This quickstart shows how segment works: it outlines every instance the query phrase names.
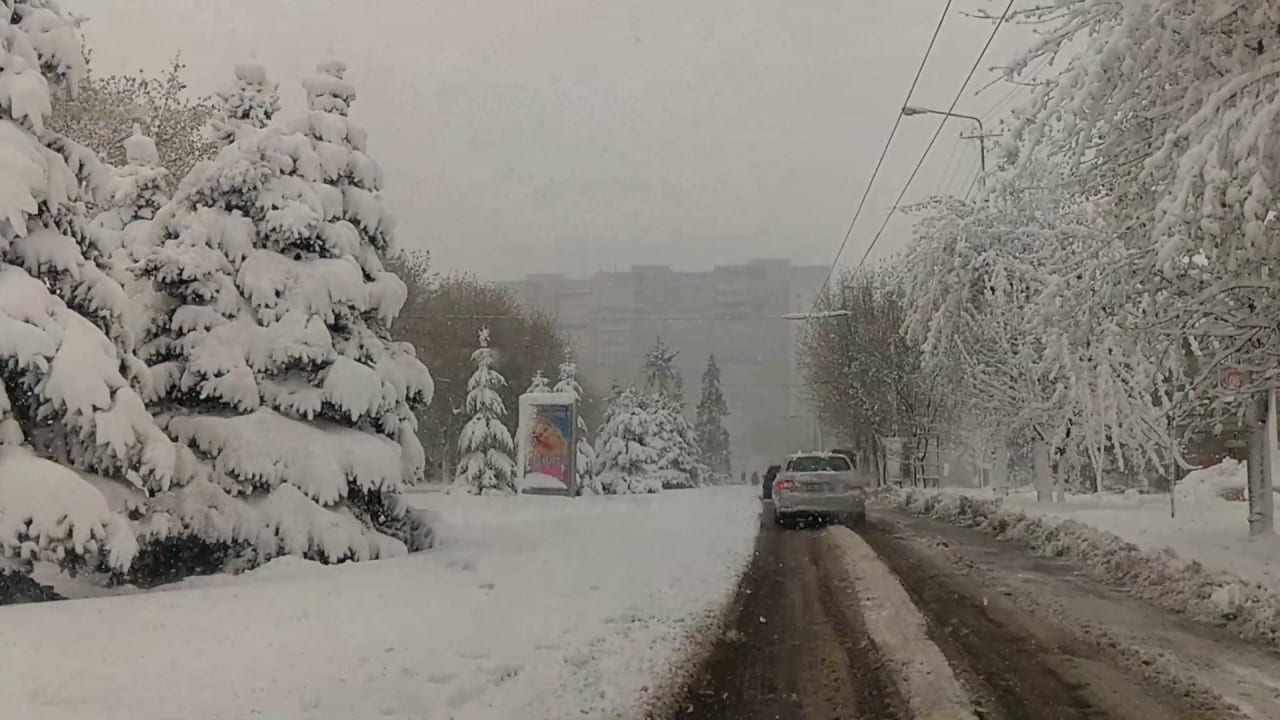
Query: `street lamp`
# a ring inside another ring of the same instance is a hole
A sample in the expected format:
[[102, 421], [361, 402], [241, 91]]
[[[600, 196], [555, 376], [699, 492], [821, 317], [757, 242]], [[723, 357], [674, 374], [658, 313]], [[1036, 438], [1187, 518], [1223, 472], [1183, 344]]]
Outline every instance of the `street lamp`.
[[962, 139], [977, 139], [980, 144], [980, 159], [982, 176], [979, 181], [985, 184], [986, 166], [985, 141], [987, 136], [981, 119], [977, 116], [947, 111], [943, 111], [908, 105], [902, 108], [901, 114], [908, 117], [929, 114], [965, 119], [974, 121], [978, 127], [978, 135], [966, 138], [962, 135]]

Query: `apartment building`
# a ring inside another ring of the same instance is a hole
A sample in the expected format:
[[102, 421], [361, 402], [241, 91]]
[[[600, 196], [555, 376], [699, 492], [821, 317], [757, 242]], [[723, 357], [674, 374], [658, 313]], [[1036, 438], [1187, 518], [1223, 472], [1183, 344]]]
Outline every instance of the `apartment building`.
[[677, 271], [667, 266], [643, 265], [621, 272], [603, 272], [582, 280], [555, 274], [532, 274], [523, 280], [505, 283], [524, 303], [554, 315], [571, 336], [581, 371], [598, 389], [639, 380], [645, 354], [658, 337], [679, 353], [676, 362], [683, 378], [691, 418], [708, 354], [715, 354], [722, 371], [722, 382], [730, 413], [728, 425], [733, 444], [735, 470], [762, 471], [769, 461], [789, 452], [814, 446], [820, 433], [803, 383], [795, 349], [800, 323], [783, 319], [786, 313], [808, 310], [825, 276], [826, 267], [793, 265], [784, 260], [756, 260], [743, 265], [721, 266], [702, 272]]

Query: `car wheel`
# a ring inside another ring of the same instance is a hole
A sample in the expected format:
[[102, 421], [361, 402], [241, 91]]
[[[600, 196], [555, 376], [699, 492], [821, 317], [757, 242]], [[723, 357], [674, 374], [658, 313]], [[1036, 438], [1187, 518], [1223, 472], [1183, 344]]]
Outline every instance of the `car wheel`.
[[774, 524], [781, 528], [787, 528], [792, 522], [790, 517], [780, 512], [774, 512]]

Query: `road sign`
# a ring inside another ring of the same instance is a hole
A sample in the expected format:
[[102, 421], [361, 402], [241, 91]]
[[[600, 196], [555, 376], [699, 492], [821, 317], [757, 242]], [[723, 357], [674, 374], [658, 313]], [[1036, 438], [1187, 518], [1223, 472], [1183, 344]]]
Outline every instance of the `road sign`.
[[1223, 372], [1222, 381], [1222, 385], [1224, 389], [1235, 392], [1242, 391], [1246, 386], [1248, 379], [1248, 375], [1244, 370], [1236, 369], [1228, 369]]

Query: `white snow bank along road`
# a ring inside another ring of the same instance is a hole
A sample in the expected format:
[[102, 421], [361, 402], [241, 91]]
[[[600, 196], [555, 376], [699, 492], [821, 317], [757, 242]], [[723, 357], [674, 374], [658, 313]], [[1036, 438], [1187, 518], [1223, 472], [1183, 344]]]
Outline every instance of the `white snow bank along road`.
[[1248, 534], [1248, 507], [1245, 501], [1247, 473], [1244, 463], [1227, 460], [1214, 467], [1191, 472], [1176, 485], [1176, 516], [1170, 518], [1168, 494], [1109, 493], [1066, 496], [1067, 503], [1036, 504], [1034, 492], [1017, 494], [1007, 499], [1004, 506], [1034, 515], [1061, 516], [1113, 533], [1145, 550], [1152, 551], [1171, 550], [1182, 558], [1197, 561], [1210, 571], [1231, 573], [1265, 585], [1275, 594], [1280, 595], [1280, 537], [1250, 538]]
[[405, 558], [329, 567], [285, 557], [245, 576], [195, 579], [167, 592], [0, 608], [0, 715], [28, 720], [268, 718], [390, 718], [487, 720], [633, 717], [682, 660], [690, 642], [724, 607], [750, 557], [760, 509], [755, 487], [730, 487], [611, 498], [420, 496], [414, 501], [439, 513], [440, 548]]
[[[1068, 495], [1064, 503], [1038, 503], [1033, 489], [1020, 489], [1001, 499], [1003, 508], [1050, 520], [1070, 519], [1116, 535], [1146, 551], [1157, 552], [1172, 551], [1182, 558], [1199, 562], [1208, 570], [1235, 574], [1266, 586], [1280, 596], [1280, 536], [1250, 538], [1248, 534], [1248, 509], [1245, 500], [1246, 468], [1243, 463], [1228, 459], [1213, 467], [1191, 472], [1176, 485], [1176, 517], [1170, 517], [1169, 496], [1165, 494], [1113, 493]], [[980, 499], [997, 498], [989, 489], [943, 489], [946, 494], [961, 494]], [[1280, 493], [1274, 499], [1280, 507]]]
[[[950, 489], [944, 491], [912, 489], [882, 491], [876, 501], [931, 518], [978, 529], [1002, 539], [1024, 543], [1033, 553], [1067, 559], [1091, 577], [1201, 622], [1227, 627], [1242, 637], [1280, 646], [1280, 595], [1274, 582], [1274, 566], [1280, 558], [1280, 538], [1248, 539], [1244, 503], [1227, 501], [1198, 487], [1203, 479], [1191, 474], [1179, 490], [1179, 517], [1168, 518], [1168, 496], [1107, 495], [1069, 496], [1066, 504], [1036, 504], [1033, 494], [998, 498], [985, 491]], [[1161, 508], [1154, 507], [1151, 501], [1164, 501]]]

